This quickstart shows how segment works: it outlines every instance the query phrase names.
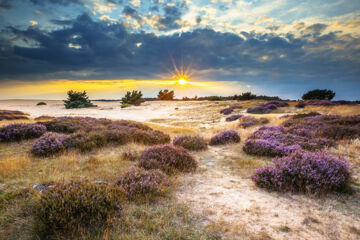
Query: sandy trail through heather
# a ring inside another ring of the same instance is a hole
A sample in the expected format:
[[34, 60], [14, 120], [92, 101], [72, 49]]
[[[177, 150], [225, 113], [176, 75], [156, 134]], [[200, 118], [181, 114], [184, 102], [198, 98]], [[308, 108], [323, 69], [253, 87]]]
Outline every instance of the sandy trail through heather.
[[234, 151], [225, 147], [212, 147], [207, 151], [198, 155], [200, 168], [194, 175], [183, 175], [177, 196], [179, 201], [187, 203], [192, 209], [203, 217], [204, 224], [214, 223], [219, 224], [227, 229], [227, 234], [223, 239], [251, 239], [255, 236], [261, 239], [300, 239], [359, 239], [359, 235], [350, 231], [351, 226], [360, 227], [360, 222], [359, 218], [360, 208], [358, 197], [350, 201], [352, 205], [346, 207], [333, 198], [318, 199], [301, 195], [272, 193], [260, 189], [255, 186], [249, 177], [242, 177], [229, 168], [228, 161], [234, 161]]

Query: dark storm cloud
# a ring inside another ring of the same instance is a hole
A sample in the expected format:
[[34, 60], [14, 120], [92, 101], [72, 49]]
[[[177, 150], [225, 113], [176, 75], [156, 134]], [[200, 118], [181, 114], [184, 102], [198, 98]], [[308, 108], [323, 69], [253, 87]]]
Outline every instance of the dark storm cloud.
[[124, 15], [130, 17], [134, 19], [140, 24], [142, 23], [142, 18], [141, 16], [135, 9], [128, 6], [124, 7], [123, 11]]
[[[17, 44], [13, 45], [3, 39], [0, 42], [0, 78], [4, 79], [25, 77], [31, 80], [31, 77], [44, 78], [55, 77], [78, 79], [77, 71], [88, 71], [87, 79], [152, 78], [157, 74], [166, 72], [171, 66], [171, 58], [177, 60], [182, 59], [186, 63], [191, 63], [198, 71], [205, 70], [215, 72], [212, 76], [216, 80], [232, 80], [237, 81], [243, 79], [263, 82], [267, 78], [276, 78], [291, 85], [291, 81], [298, 81], [304, 85], [315, 80], [320, 82], [321, 79], [347, 79], [348, 83], [357, 81], [359, 75], [360, 43], [359, 39], [348, 37], [346, 41], [334, 32], [322, 35], [298, 36], [290, 34], [281, 36], [273, 34], [262, 34], [251, 32], [243, 32], [239, 35], [228, 33], [217, 32], [211, 29], [200, 29], [179, 34], [157, 36], [149, 33], [131, 33], [120, 23], [109, 24], [101, 21], [95, 21], [86, 13], [66, 24], [60, 30], [46, 31], [32, 27], [24, 30], [13, 27], [7, 28], [10, 33], [25, 42], [29, 43], [28, 47]], [[29, 45], [33, 42], [37, 43], [37, 48]], [[138, 48], [137, 43], [142, 43]]]
[[0, 10], [6, 10], [11, 9], [12, 5], [11, 4], [11, 0], [0, 0]]
[[66, 6], [70, 4], [83, 4], [82, 0], [29, 0], [33, 3], [37, 5], [45, 5], [49, 3], [62, 5], [65, 6]]

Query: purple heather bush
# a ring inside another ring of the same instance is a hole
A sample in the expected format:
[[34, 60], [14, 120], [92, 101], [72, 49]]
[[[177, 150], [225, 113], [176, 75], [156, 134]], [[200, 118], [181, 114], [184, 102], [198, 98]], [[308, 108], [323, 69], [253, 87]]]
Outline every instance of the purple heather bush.
[[323, 115], [315, 114], [311, 116], [297, 117], [297, 115], [283, 123], [283, 126], [286, 127], [287, 131], [291, 133], [297, 134], [301, 131], [303, 136], [307, 136], [322, 137], [327, 139], [334, 140], [351, 139], [360, 137], [360, 115], [347, 116], [333, 115]]
[[0, 110], [0, 121], [5, 120], [11, 120], [24, 119], [28, 119], [27, 114], [24, 113], [20, 111], [6, 110]]
[[266, 118], [257, 118], [250, 116], [243, 116], [245, 117], [241, 118], [241, 123], [239, 125], [240, 127], [245, 128], [246, 128], [257, 125], [265, 124], [269, 123], [269, 120]]
[[180, 146], [184, 148], [189, 150], [196, 151], [206, 150], [208, 146], [207, 147], [207, 142], [202, 137], [198, 136], [197, 136], [184, 135], [176, 137], [173, 141], [173, 144], [177, 146]]
[[303, 108], [308, 105], [315, 106], [334, 106], [345, 105], [349, 105], [356, 104], [353, 102], [342, 100], [333, 101], [329, 100], [319, 100], [316, 99], [312, 100], [301, 101], [295, 106], [298, 108]]
[[231, 107], [227, 107], [229, 108], [226, 108], [220, 111], [221, 114], [228, 115], [232, 113], [234, 109]]
[[153, 170], [146, 170], [139, 168], [132, 167], [129, 171], [125, 173], [116, 181], [115, 186], [118, 186], [124, 189], [130, 198], [133, 198], [137, 196], [143, 196], [141, 197], [148, 196], [161, 195], [167, 192], [169, 184], [167, 177], [164, 173], [157, 169]]
[[210, 145], [222, 145], [227, 144], [236, 143], [240, 142], [240, 137], [237, 131], [233, 130], [225, 130], [221, 132], [212, 137], [210, 141]]
[[0, 130], [0, 142], [8, 142], [19, 141], [29, 139], [37, 138], [44, 134], [46, 130], [47, 129], [43, 126], [39, 124], [19, 123], [14, 123], [1, 127]]
[[145, 169], [159, 169], [163, 171], [168, 174], [172, 174], [178, 172], [188, 172], [194, 170], [197, 166], [197, 162], [183, 147], [179, 147], [168, 144], [163, 145], [159, 145], [150, 147], [145, 150], [141, 155], [139, 161], [139, 166]]
[[58, 184], [43, 193], [39, 202], [35, 207], [34, 211], [36, 219], [36, 229], [39, 234], [43, 234], [45, 235], [57, 233], [66, 234], [70, 232], [76, 232], [80, 229], [97, 227], [105, 225], [107, 220], [118, 212], [121, 208], [120, 203], [126, 199], [126, 196], [123, 190], [106, 186], [106, 185], [95, 184], [84, 182], [73, 182], [67, 183]]
[[35, 142], [31, 150], [32, 154], [36, 155], [34, 156], [47, 157], [53, 155], [65, 150], [66, 148], [65, 142], [68, 137], [65, 135], [56, 133], [48, 132], [42, 136], [38, 139]]
[[287, 156], [273, 159], [274, 165], [259, 169], [255, 173], [252, 178], [253, 180], [259, 187], [274, 191], [287, 192], [287, 191], [294, 192], [309, 193], [322, 194], [327, 192], [338, 191], [343, 192], [349, 190], [350, 173], [348, 163], [344, 160], [330, 155], [323, 151], [316, 152], [296, 151]]
[[225, 121], [226, 120], [228, 122], [235, 121], [243, 117], [245, 115], [239, 114], [236, 114], [226, 117]]
[[239, 109], [244, 108], [242, 106], [238, 104], [234, 104], [234, 105], [229, 106], [234, 109]]
[[271, 113], [273, 109], [274, 110], [280, 107], [284, 107], [289, 106], [288, 103], [284, 102], [273, 101], [265, 104], [261, 104], [253, 108], [249, 108], [247, 109], [247, 113], [262, 114]]
[[289, 154], [297, 150], [301, 149], [305, 149], [311, 151], [319, 150], [326, 146], [330, 146], [333, 142], [323, 138], [312, 137], [297, 135], [292, 133], [288, 133], [284, 127], [272, 126], [267, 127], [262, 127], [250, 135], [245, 142], [243, 149], [246, 153], [254, 155], [275, 157], [276, 156], [284, 156]]

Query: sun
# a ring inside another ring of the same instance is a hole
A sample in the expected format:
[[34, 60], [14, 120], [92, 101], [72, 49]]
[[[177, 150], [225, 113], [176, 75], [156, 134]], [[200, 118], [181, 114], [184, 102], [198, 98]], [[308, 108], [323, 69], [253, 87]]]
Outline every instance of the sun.
[[187, 80], [183, 79], [185, 78], [181, 78], [177, 80], [179, 81], [177, 82], [181, 85], [184, 85], [188, 83]]

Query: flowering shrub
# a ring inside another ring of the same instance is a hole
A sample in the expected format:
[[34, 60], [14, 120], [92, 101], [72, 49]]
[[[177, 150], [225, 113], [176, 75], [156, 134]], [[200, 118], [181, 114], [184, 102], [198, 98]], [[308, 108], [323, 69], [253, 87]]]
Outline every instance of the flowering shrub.
[[347, 105], [351, 105], [356, 103], [353, 102], [342, 100], [333, 101], [329, 100], [321, 100], [313, 99], [315, 100], [311, 100], [303, 101], [299, 102], [296, 106], [298, 108], [303, 108], [308, 105], [317, 106], [332, 106]]
[[184, 172], [188, 172], [193, 170], [197, 167], [197, 163], [195, 160], [184, 148], [175, 146], [168, 144], [163, 145], [159, 145], [150, 147], [143, 152], [140, 157], [139, 162], [139, 166], [145, 169], [159, 169], [169, 174], [174, 173], [178, 171]]
[[183, 147], [184, 148], [190, 150], [198, 151], [207, 149], [207, 144], [205, 140], [201, 137], [200, 136], [196, 136], [182, 135], [184, 136], [179, 136], [174, 139], [173, 142], [174, 145]]
[[294, 114], [293, 118], [286, 121], [282, 124], [287, 128], [287, 131], [291, 133], [303, 132], [307, 132], [307, 135], [301, 134], [307, 136], [321, 137], [333, 140], [349, 139], [356, 138], [360, 136], [360, 115], [349, 116], [329, 115], [319, 115], [313, 114], [313, 115], [300, 118], [295, 115]]
[[9, 120], [24, 119], [28, 119], [27, 114], [24, 113], [20, 111], [4, 110], [0, 110], [0, 121], [5, 120]]
[[266, 124], [270, 122], [269, 121], [267, 118], [257, 118], [250, 116], [245, 116], [241, 119], [241, 123], [239, 125], [240, 127], [247, 128], [253, 126], [262, 124]]
[[228, 115], [232, 113], [234, 109], [230, 107], [226, 108], [220, 111], [221, 114]]
[[239, 109], [244, 108], [242, 106], [238, 104], [234, 104], [234, 105], [229, 106], [234, 109]]
[[232, 115], [227, 117], [226, 118], [225, 120], [229, 122], [231, 121], [235, 121], [243, 117], [245, 115], [239, 114], [234, 114], [236, 115]]
[[133, 128], [128, 130], [131, 132], [131, 138], [134, 142], [141, 143], [147, 145], [152, 145], [169, 143], [170, 141], [170, 136], [160, 131], [154, 130], [147, 130], [147, 131], [139, 129], [138, 129]]
[[212, 137], [210, 141], [210, 145], [220, 145], [225, 144], [236, 143], [240, 142], [240, 137], [236, 130], [225, 130]]
[[257, 106], [253, 108], [249, 108], [247, 109], [247, 113], [263, 114], [269, 113], [273, 110], [271, 109], [270, 109], [265, 106], [259, 106], [261, 105]]
[[136, 196], [153, 195], [159, 195], [166, 193], [169, 183], [168, 183], [166, 175], [159, 170], [158, 169], [154, 170], [146, 170], [138, 168], [132, 168], [124, 174], [116, 181], [115, 186], [119, 186], [123, 188], [131, 199]]
[[88, 152], [98, 148], [104, 147], [107, 143], [107, 141], [104, 135], [105, 134], [94, 132], [87, 133], [83, 132], [79, 132], [74, 134], [73, 134], [68, 137], [64, 140], [64, 146], [68, 149], [73, 148], [78, 149], [82, 152]]
[[66, 135], [55, 133], [48, 132], [43, 135], [43, 136], [36, 140], [31, 150], [32, 154], [37, 155], [35, 156], [45, 157], [53, 155], [62, 151], [66, 149], [66, 144], [65, 144], [67, 137]]
[[314, 193], [318, 194], [333, 191], [346, 191], [349, 185], [350, 176], [349, 167], [346, 161], [327, 154], [328, 153], [322, 151], [318, 152], [296, 151], [287, 156], [273, 159], [274, 166], [270, 166], [256, 170], [256, 171], [252, 178], [255, 183], [260, 187], [271, 190], [284, 192], [287, 191], [293, 192]]
[[272, 112], [272, 110], [274, 110], [280, 107], [284, 107], [289, 106], [289, 104], [285, 102], [273, 101], [265, 104], [261, 104], [253, 108], [249, 108], [247, 109], [247, 113], [264, 114]]
[[37, 138], [44, 134], [46, 130], [44, 126], [37, 124], [13, 123], [15, 124], [11, 124], [1, 127], [0, 130], [0, 141], [4, 142], [21, 141], [21, 140]]
[[104, 185], [87, 183], [88, 182], [70, 182], [56, 185], [42, 194], [39, 202], [36, 206], [34, 211], [36, 218], [37, 226], [37, 230], [43, 234], [46, 234], [56, 232], [62, 232], [67, 233], [76, 231], [80, 228], [88, 228], [105, 224], [108, 218], [113, 216], [118, 211], [121, 209], [120, 203], [124, 198], [124, 192], [119, 189], [114, 188], [110, 188]]
[[330, 146], [333, 142], [324, 138], [320, 138], [304, 136], [288, 133], [284, 127], [271, 126], [269, 127], [262, 127], [249, 136], [244, 145], [243, 149], [246, 153], [255, 155], [275, 157], [276, 156], [284, 156], [289, 154], [295, 151], [295, 150], [304, 149], [311, 151], [321, 149], [326, 146]]

